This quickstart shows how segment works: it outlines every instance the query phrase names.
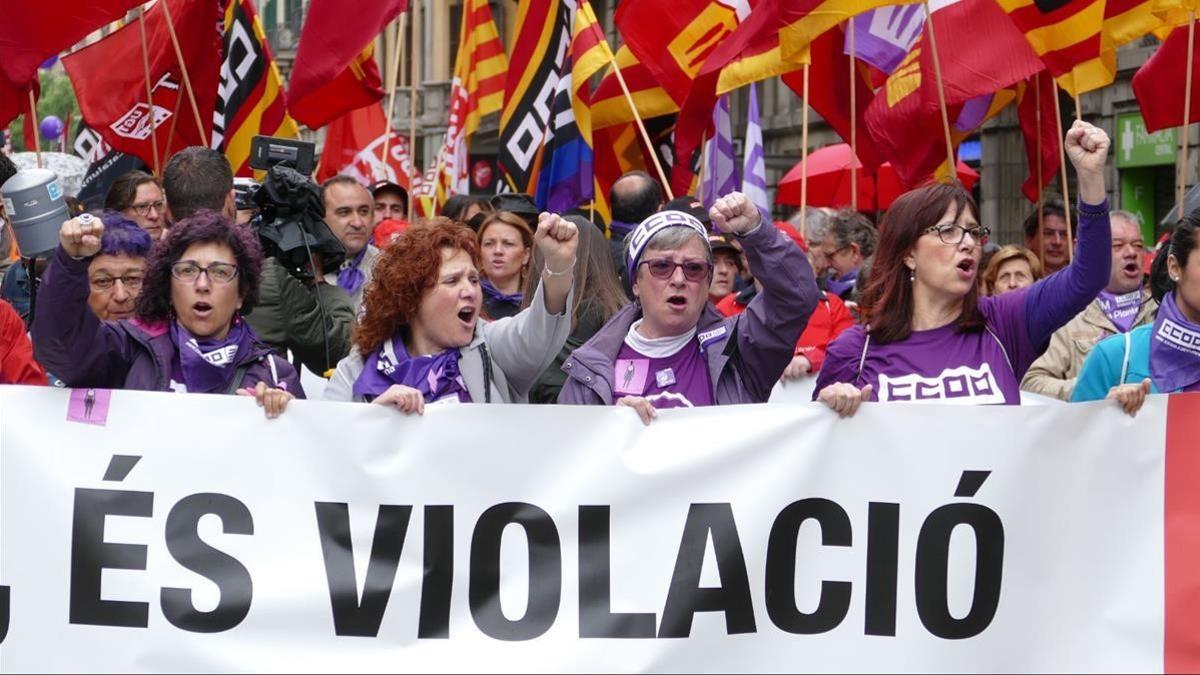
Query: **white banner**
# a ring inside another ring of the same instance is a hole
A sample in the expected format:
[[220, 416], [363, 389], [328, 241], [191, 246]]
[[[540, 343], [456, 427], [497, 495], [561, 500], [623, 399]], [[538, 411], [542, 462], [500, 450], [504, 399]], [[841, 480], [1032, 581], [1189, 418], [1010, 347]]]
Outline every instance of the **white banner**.
[[281, 419], [268, 421], [249, 398], [232, 397], [0, 387], [0, 585], [12, 589], [0, 657], [1, 671], [489, 671], [1162, 671], [1164, 667], [1164, 480], [1167, 398], [1153, 398], [1135, 421], [1110, 404], [991, 409], [868, 405], [851, 421], [813, 404], [667, 410], [647, 429], [629, 409], [473, 405], [428, 407], [424, 418], [408, 418], [377, 406], [296, 401]]

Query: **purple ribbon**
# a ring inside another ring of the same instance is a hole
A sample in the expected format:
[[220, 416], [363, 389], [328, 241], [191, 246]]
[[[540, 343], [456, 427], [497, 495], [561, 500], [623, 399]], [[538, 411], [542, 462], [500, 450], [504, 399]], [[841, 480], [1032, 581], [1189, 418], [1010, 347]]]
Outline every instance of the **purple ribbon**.
[[175, 375], [186, 386], [189, 393], [225, 393], [236, 371], [239, 358], [253, 350], [253, 333], [241, 317], [235, 316], [227, 336], [221, 340], [198, 339], [175, 320], [170, 323], [169, 332], [179, 357], [179, 370]]
[[1121, 295], [1112, 294], [1106, 290], [1101, 292], [1097, 298], [1104, 313], [1120, 333], [1127, 333], [1132, 329], [1142, 304], [1143, 294], [1141, 287], [1136, 291]]
[[841, 297], [853, 290], [857, 282], [858, 270], [854, 270], [836, 279], [829, 279], [827, 282], [827, 290]]
[[426, 402], [432, 402], [454, 395], [462, 402], [471, 402], [470, 396], [462, 380], [459, 364], [460, 354], [459, 349], [449, 349], [435, 355], [414, 357], [409, 355], [400, 335], [395, 335], [367, 358], [362, 372], [354, 383], [352, 391], [355, 396], [374, 398], [382, 394], [393, 385], [408, 386], [421, 392]]
[[508, 303], [519, 306], [523, 303], [523, 292], [511, 294], [505, 294], [495, 287], [488, 279], [484, 278], [481, 282], [482, 289], [490, 299]]
[[338, 273], [337, 282], [338, 286], [345, 290], [348, 294], [353, 295], [362, 286], [366, 279], [365, 273], [360, 269], [360, 265], [366, 254], [368, 246], [365, 246], [354, 258], [344, 261]]
[[1200, 327], [1186, 319], [1176, 304], [1175, 292], [1167, 293], [1159, 309], [1159, 313], [1154, 325], [1150, 348], [1150, 364], [1151, 378], [1159, 392], [1167, 393], [1200, 390]]

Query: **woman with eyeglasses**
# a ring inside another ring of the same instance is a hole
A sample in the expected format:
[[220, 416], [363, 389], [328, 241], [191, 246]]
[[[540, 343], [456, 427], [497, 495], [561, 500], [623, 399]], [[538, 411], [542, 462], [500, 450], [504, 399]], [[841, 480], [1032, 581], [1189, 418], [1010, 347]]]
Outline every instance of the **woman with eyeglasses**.
[[88, 298], [88, 306], [97, 317], [105, 321], [114, 321], [133, 318], [136, 300], [141, 291], [145, 275], [146, 259], [153, 242], [148, 232], [119, 213], [107, 212], [102, 217], [104, 228], [99, 252], [88, 260], [87, 274], [90, 290]]
[[978, 209], [970, 194], [960, 185], [935, 184], [901, 195], [885, 216], [868, 286], [862, 300], [862, 324], [847, 331], [831, 345], [817, 383], [816, 398], [844, 417], [854, 415], [864, 400], [976, 405], [1020, 403], [1019, 382], [1034, 360], [1045, 350], [1052, 334], [1084, 309], [1108, 283], [1111, 263], [1110, 232], [1104, 177], [1109, 140], [1103, 130], [1078, 120], [1066, 135], [1066, 151], [1077, 171], [1079, 203], [1078, 253], [1073, 264], [1029, 287], [998, 296], [980, 298], [977, 289], [983, 242], [990, 232], [978, 224]]
[[103, 221], [85, 214], [62, 225], [59, 245], [39, 288], [39, 307], [32, 326], [36, 359], [70, 387], [78, 387], [253, 395], [271, 418], [280, 415], [291, 399], [305, 396], [295, 369], [265, 346], [241, 316], [256, 304], [262, 267], [262, 252], [254, 234], [216, 212], [204, 211], [175, 224], [150, 252], [134, 318], [106, 323], [87, 310], [89, 294], [88, 259], [100, 253], [105, 232]]
[[118, 177], [110, 187], [105, 200], [105, 209], [118, 212], [134, 222], [149, 233], [153, 241], [161, 239], [167, 226], [165, 194], [159, 179], [143, 171], [130, 171]]
[[742, 314], [726, 318], [713, 306], [708, 295], [714, 268], [708, 232], [695, 217], [680, 211], [662, 211], [644, 220], [626, 239], [626, 268], [636, 302], [617, 312], [598, 333], [572, 354], [562, 367], [568, 378], [559, 396], [559, 404], [615, 405], [633, 408], [646, 425], [657, 416], [656, 409], [765, 402], [793, 356], [795, 344], [817, 304], [818, 291], [808, 259], [789, 237], [762, 219], [754, 203], [738, 192], [717, 200], [710, 214], [715, 227], [736, 237], [745, 252], [751, 271], [764, 287]]

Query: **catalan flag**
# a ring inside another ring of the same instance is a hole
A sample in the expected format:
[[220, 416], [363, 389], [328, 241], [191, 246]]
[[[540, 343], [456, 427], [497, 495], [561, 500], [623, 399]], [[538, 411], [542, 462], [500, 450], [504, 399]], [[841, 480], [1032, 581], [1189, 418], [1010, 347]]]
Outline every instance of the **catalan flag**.
[[[680, 107], [659, 83], [650, 70], [640, 62], [627, 45], [622, 45], [615, 54], [616, 65], [620, 70], [639, 114], [644, 119], [677, 113]], [[609, 68], [592, 95], [591, 109], [592, 123], [595, 130], [632, 122], [635, 117], [616, 77], [615, 69]]]
[[444, 141], [430, 169], [435, 180], [426, 182], [421, 197], [423, 211], [430, 215], [451, 193], [466, 193], [469, 188], [467, 176], [468, 151], [471, 136], [476, 132], [483, 117], [500, 111], [503, 107], [505, 80], [508, 66], [503, 45], [487, 0], [466, 0], [460, 31], [460, 39], [451, 89], [450, 116]]
[[516, 25], [520, 28], [512, 48], [505, 93], [506, 103], [501, 116], [498, 161], [502, 175], [511, 191], [535, 193], [544, 158], [543, 149], [553, 121], [550, 111], [553, 93], [558, 90], [560, 79], [569, 76], [568, 52], [572, 38], [576, 0], [521, 0]]
[[214, 118], [212, 146], [224, 152], [237, 176], [250, 176], [254, 173], [249, 166], [251, 140], [257, 135], [290, 138], [298, 137], [298, 127], [288, 114], [280, 75], [252, 0], [232, 0], [226, 8], [224, 18], [224, 59]]

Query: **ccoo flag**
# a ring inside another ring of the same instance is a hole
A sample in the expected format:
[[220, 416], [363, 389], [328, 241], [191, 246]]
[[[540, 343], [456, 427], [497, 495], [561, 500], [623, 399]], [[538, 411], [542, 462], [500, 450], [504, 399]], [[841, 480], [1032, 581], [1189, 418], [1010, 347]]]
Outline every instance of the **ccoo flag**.
[[765, 170], [765, 151], [761, 127], [757, 85], [752, 83], [749, 90], [749, 98], [743, 174], [743, 192], [760, 210], [764, 221], [770, 221], [770, 212]]
[[729, 94], [720, 97], [713, 113], [713, 137], [707, 142], [703, 164], [699, 198], [705, 208], [712, 208], [716, 200], [737, 190], [738, 184], [736, 157], [733, 141]]
[[214, 116], [212, 146], [225, 153], [236, 176], [249, 176], [253, 174], [249, 166], [251, 140], [255, 135], [294, 138], [300, 134], [296, 124], [288, 115], [280, 75], [252, 0], [232, 0], [226, 9], [224, 20], [224, 60]]

